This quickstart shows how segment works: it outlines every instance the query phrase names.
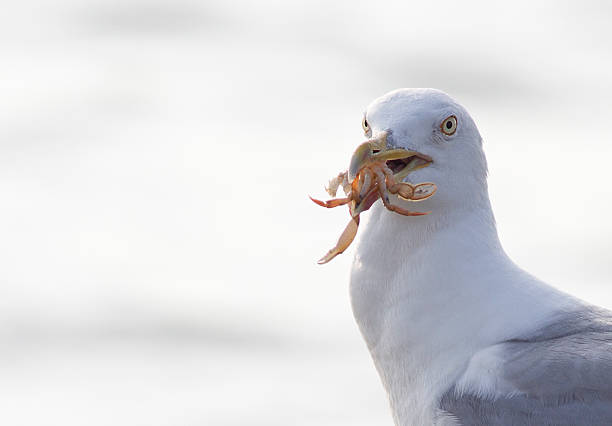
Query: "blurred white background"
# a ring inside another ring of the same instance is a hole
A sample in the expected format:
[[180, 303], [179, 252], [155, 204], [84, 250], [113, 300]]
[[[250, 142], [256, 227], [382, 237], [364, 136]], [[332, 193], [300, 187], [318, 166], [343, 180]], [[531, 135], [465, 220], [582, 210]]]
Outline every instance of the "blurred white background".
[[503, 244], [517, 263], [547, 281], [586, 300], [612, 308], [611, 191], [612, 7], [606, 2], [413, 2], [241, 1], [41, 0], [5, 4], [0, 19], [1, 64], [0, 71], [0, 260], [0, 425], [355, 425], [392, 424], [384, 392], [351, 315], [347, 288], [352, 249], [323, 268], [314, 262], [332, 246], [346, 222], [346, 212], [320, 209], [306, 195], [323, 196], [323, 184], [345, 166], [355, 145], [362, 141], [361, 114], [371, 100], [398, 87], [435, 87], [450, 93], [470, 110], [484, 137], [490, 172], [490, 192]]

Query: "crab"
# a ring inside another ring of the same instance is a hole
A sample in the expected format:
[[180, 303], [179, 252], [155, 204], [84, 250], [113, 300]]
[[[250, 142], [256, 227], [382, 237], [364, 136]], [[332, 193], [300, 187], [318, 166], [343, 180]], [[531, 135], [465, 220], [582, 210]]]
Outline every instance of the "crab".
[[391, 200], [391, 194], [403, 200], [419, 201], [429, 198], [436, 192], [437, 186], [433, 183], [427, 182], [414, 185], [402, 181], [410, 172], [427, 166], [432, 163], [431, 157], [417, 152], [400, 148], [392, 149], [387, 149], [387, 133], [383, 132], [377, 137], [369, 140], [359, 145], [352, 156], [348, 170], [340, 173], [330, 181], [326, 189], [330, 196], [335, 197], [338, 189], [341, 185], [347, 197], [341, 198], [334, 198], [327, 201], [323, 201], [310, 197], [312, 201], [321, 206], [328, 208], [332, 208], [348, 204], [351, 219], [338, 240], [337, 244], [324, 255], [317, 263], [322, 264], [327, 263], [347, 249], [356, 236], [360, 220], [359, 215], [366, 211], [380, 198], [387, 209], [396, 213], [406, 216], [421, 216], [430, 213], [411, 211], [394, 204]]

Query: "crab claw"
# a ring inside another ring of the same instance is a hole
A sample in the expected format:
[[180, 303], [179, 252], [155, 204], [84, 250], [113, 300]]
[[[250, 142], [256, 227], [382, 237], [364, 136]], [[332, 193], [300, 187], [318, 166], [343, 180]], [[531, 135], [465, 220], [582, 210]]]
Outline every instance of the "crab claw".
[[339, 254], [343, 253], [346, 249], [352, 242], [356, 236], [359, 224], [359, 216], [358, 216], [350, 220], [350, 221], [341, 235], [336, 245], [325, 254], [322, 258], [317, 261], [318, 264], [324, 264], [330, 261]]
[[420, 201], [428, 198], [432, 196], [436, 192], [437, 188], [436, 184], [428, 182], [426, 183], [421, 183], [414, 186], [414, 191], [412, 195], [409, 199], [413, 201]]

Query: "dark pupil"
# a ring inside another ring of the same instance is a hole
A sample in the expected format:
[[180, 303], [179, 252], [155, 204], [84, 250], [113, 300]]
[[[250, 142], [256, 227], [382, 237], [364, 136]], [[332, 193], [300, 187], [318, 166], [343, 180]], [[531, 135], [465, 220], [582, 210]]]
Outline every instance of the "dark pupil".
[[446, 127], [447, 129], [451, 129], [453, 125], [451, 121], [450, 120], [446, 122]]
[[368, 124], [367, 120], [364, 120], [364, 125], [367, 129], [368, 126]]

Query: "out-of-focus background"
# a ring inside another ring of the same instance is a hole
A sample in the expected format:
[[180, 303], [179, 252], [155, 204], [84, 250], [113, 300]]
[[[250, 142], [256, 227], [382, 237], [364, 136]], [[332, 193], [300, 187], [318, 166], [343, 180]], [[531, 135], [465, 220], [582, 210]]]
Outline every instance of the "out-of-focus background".
[[307, 194], [323, 196], [323, 183], [345, 166], [354, 147], [362, 141], [361, 114], [371, 100], [398, 87], [434, 87], [447, 91], [470, 110], [483, 135], [490, 168], [490, 192], [503, 244], [512, 257], [532, 273], [586, 300], [612, 308], [611, 191], [612, 9], [606, 1], [420, 2], [239, 1], [43, 0], [10, 3], [0, 14], [1, 65], [0, 70], [0, 425], [367, 425], [392, 423], [382, 387], [352, 318], [348, 295], [348, 278], [352, 249], [323, 268], [314, 263], [335, 241], [346, 222], [346, 211], [323, 210], [308, 201]]

